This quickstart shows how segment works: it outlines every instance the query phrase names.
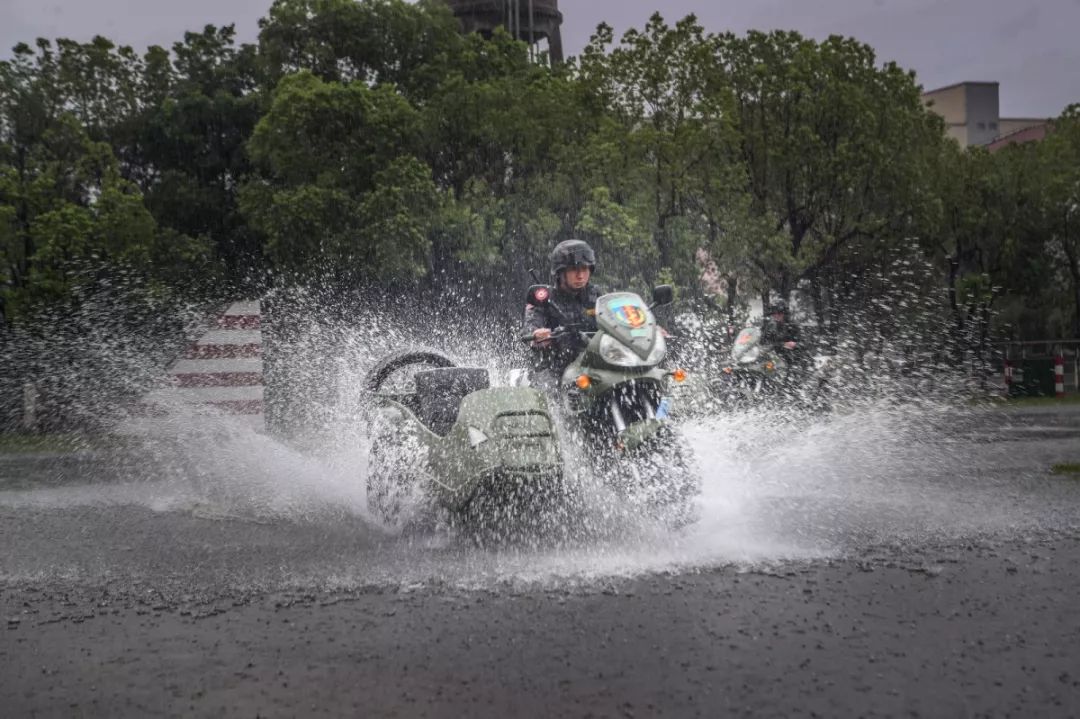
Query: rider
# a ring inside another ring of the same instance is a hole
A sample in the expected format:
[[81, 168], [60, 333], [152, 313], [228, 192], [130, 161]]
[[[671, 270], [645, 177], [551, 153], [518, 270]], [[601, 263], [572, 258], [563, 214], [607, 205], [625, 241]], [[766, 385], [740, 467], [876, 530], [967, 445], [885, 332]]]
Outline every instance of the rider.
[[[584, 241], [572, 239], [558, 243], [549, 255], [554, 288], [550, 299], [542, 305], [527, 305], [525, 309], [525, 326], [533, 337], [534, 363], [542, 382], [557, 383], [565, 369], [585, 346], [579, 332], [593, 332], [597, 330], [595, 314], [596, 302], [601, 293], [590, 281], [596, 265], [594, 250]], [[577, 330], [552, 337], [552, 332], [558, 328]]]
[[786, 302], [781, 299], [769, 306], [763, 323], [761, 342], [763, 346], [769, 347], [782, 356], [787, 357], [789, 362], [797, 361], [801, 357], [802, 349], [800, 342], [800, 329], [796, 323], [787, 321], [788, 308]]

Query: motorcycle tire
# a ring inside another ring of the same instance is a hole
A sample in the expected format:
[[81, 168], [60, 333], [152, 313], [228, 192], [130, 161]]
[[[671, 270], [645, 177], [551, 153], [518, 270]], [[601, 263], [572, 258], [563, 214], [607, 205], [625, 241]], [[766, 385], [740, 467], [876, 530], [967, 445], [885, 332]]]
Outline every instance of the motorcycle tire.
[[426, 467], [426, 459], [418, 448], [414, 448], [400, 438], [395, 438], [395, 451], [388, 451], [385, 441], [376, 440], [372, 445], [369, 456], [366, 489], [368, 510], [385, 528], [400, 533], [422, 523], [431, 512], [430, 503], [426, 495], [429, 477]]
[[632, 480], [631, 485], [622, 487], [624, 492], [641, 510], [646, 516], [673, 529], [678, 529], [696, 522], [699, 517], [699, 498], [702, 486], [701, 478], [695, 468], [690, 450], [675, 441], [669, 441], [665, 444], [626, 458], [629, 463], [627, 474]]
[[658, 517], [671, 528], [681, 528], [694, 523], [699, 519], [699, 499], [702, 489], [702, 479], [695, 467], [690, 450], [677, 444], [672, 444], [660, 453], [668, 470], [667, 481], [668, 491], [657, 504]]
[[514, 546], [536, 549], [579, 537], [583, 509], [580, 494], [567, 485], [563, 476], [551, 477], [551, 485], [544, 491], [527, 490], [508, 499], [503, 497], [493, 501], [489, 496], [481, 495], [472, 500], [461, 517], [463, 530], [477, 547]]

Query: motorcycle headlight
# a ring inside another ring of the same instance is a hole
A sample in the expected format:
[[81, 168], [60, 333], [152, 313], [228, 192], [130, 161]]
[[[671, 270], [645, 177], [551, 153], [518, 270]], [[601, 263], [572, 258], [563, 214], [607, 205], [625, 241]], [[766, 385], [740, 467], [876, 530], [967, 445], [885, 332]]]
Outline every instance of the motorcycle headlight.
[[644, 364], [640, 357], [628, 347], [620, 342], [613, 335], [604, 335], [601, 339], [599, 347], [599, 351], [600, 355], [605, 362], [614, 366], [625, 367], [636, 367]]
[[658, 334], [650, 354], [643, 360], [630, 348], [620, 342], [612, 335], [606, 335], [602, 336], [599, 347], [599, 354], [605, 362], [614, 366], [625, 367], [644, 367], [658, 365], [666, 355], [666, 343], [662, 335]]
[[760, 347], [753, 347], [738, 357], [739, 364], [749, 364], [754, 363], [759, 359], [761, 352]]

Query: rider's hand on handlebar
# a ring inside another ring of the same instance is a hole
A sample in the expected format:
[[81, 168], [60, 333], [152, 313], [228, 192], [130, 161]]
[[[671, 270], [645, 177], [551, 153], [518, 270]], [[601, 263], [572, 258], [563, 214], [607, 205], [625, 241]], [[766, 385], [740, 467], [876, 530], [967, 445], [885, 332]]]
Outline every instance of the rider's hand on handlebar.
[[552, 331], [548, 328], [540, 328], [533, 331], [533, 340], [532, 345], [536, 347], [549, 347], [551, 344], [551, 339]]
[[796, 348], [797, 344], [797, 343], [793, 341], [789, 341], [784, 343], [784, 345], [783, 345], [785, 349], [792, 350]]

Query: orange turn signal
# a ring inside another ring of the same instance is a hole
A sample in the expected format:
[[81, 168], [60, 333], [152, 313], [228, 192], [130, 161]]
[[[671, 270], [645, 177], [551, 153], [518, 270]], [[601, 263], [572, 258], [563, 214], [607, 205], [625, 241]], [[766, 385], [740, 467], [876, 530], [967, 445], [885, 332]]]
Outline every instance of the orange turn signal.
[[687, 377], [687, 372], [682, 369], [677, 369], [673, 371], [671, 375], [675, 382], [680, 383], [684, 382]]
[[765, 369], [768, 371], [772, 371], [776, 368], [774, 363], [770, 361], [765, 364]]
[[588, 389], [591, 385], [591, 379], [586, 375], [582, 374], [576, 379], [575, 383], [578, 388], [582, 390]]

